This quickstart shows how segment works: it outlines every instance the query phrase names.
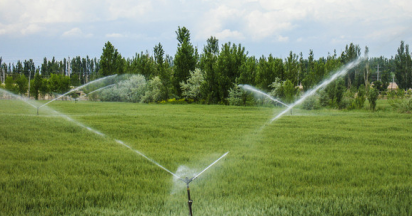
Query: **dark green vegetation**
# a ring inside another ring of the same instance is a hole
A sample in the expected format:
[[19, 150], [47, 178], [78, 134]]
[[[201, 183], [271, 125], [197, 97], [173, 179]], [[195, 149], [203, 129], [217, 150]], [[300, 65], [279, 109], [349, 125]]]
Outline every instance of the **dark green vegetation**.
[[[177, 46], [176, 53], [170, 55], [165, 53], [161, 43], [156, 44], [152, 51], [141, 52], [127, 58], [122, 56], [112, 43], [108, 42], [104, 44], [100, 58], [78, 57], [58, 61], [54, 57], [49, 60], [45, 58], [42, 64], [36, 67], [32, 59], [12, 63], [3, 63], [0, 56], [0, 75], [3, 71], [6, 77], [2, 77], [6, 89], [15, 93], [28, 95], [28, 91], [37, 99], [39, 94], [43, 96], [47, 94], [63, 94], [72, 86], [79, 86], [101, 77], [116, 74], [141, 74], [147, 82], [161, 83], [159, 98], [155, 102], [171, 99], [191, 99], [198, 103], [215, 104], [230, 104], [230, 91], [238, 84], [249, 84], [267, 92], [277, 91], [276, 97], [285, 101], [293, 101], [296, 94], [295, 87], [301, 85], [305, 91], [312, 88], [329, 77], [343, 66], [360, 57], [364, 59], [360, 64], [348, 71], [339, 83], [333, 83], [332, 86], [339, 84], [339, 89], [343, 92], [350, 90], [356, 94], [362, 86], [367, 87], [373, 84], [379, 92], [386, 91], [390, 82], [396, 82], [400, 89], [407, 90], [412, 88], [412, 60], [408, 45], [401, 41], [399, 47], [393, 49], [395, 57], [368, 57], [369, 48], [350, 43], [344, 47], [336, 48], [342, 53], [337, 53], [336, 49], [326, 56], [316, 56], [313, 50], [296, 53], [290, 52], [286, 58], [280, 58], [272, 55], [266, 56], [250, 56], [246, 48], [240, 44], [230, 42], [219, 44], [219, 40], [212, 36], [206, 41], [204, 47], [197, 47], [191, 43], [191, 33], [186, 27], [178, 27], [176, 32]], [[192, 80], [192, 92], [188, 94], [182, 85]], [[192, 72], [197, 70], [201, 71], [195, 76], [199, 79], [193, 79]], [[282, 87], [286, 91], [279, 91], [275, 87]], [[342, 108], [342, 104], [337, 103], [336, 107]]]
[[36, 116], [36, 110], [20, 101], [0, 100], [0, 215], [187, 215], [187, 201], [185, 185], [179, 181], [174, 184], [172, 176], [134, 152], [116, 143], [113, 139], [119, 139], [157, 161], [174, 172], [182, 165], [199, 172], [225, 152], [230, 150], [230, 154], [191, 184], [194, 215], [412, 215], [412, 143], [411, 115], [391, 112], [388, 103], [382, 108], [379, 100], [376, 113], [363, 110], [349, 111], [326, 110], [308, 111], [295, 109], [292, 116], [286, 116], [262, 128], [281, 108], [185, 105], [157, 105], [126, 103], [66, 102], [56, 101], [51, 107], [94, 129], [104, 133], [106, 137], [97, 135], [44, 109]]

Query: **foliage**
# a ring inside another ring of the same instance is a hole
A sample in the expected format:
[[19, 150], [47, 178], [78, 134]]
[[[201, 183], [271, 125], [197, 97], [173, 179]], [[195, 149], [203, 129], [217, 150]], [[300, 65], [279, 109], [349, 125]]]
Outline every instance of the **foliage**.
[[219, 52], [219, 44], [218, 40], [214, 37], [210, 37], [207, 41], [207, 43], [203, 50], [203, 54], [201, 55], [200, 62], [200, 68], [204, 73], [204, 77], [205, 83], [204, 81], [201, 87], [201, 94], [204, 100], [209, 104], [213, 103], [217, 103], [220, 99], [218, 81], [219, 83], [219, 74], [217, 70], [217, 63]]
[[[218, 38], [212, 36], [207, 39], [201, 54], [198, 53], [198, 48], [192, 44], [190, 32], [187, 28], [179, 26], [176, 32], [177, 50], [173, 57], [166, 54], [161, 43], [154, 45], [153, 52], [149, 50], [136, 52], [134, 56], [126, 60], [114, 46], [109, 41], [105, 43], [100, 58], [79, 57], [57, 60], [54, 56], [50, 59], [44, 58], [42, 64], [36, 68], [32, 59], [26, 60], [19, 60], [15, 63], [4, 63], [0, 60], [0, 67], [7, 75], [17, 81], [22, 74], [33, 81], [37, 71], [43, 78], [50, 79], [49, 93], [65, 92], [55, 86], [56, 82], [51, 76], [57, 75], [70, 77], [70, 85], [79, 86], [97, 78], [113, 74], [142, 74], [148, 81], [158, 76], [162, 82], [161, 92], [161, 100], [166, 100], [173, 97], [182, 98], [182, 91], [180, 83], [187, 82], [190, 76], [190, 72], [198, 68], [202, 70], [204, 77], [199, 100], [208, 104], [228, 104], [229, 91], [237, 79], [240, 84], [248, 84], [268, 92], [274, 90], [269, 86], [278, 79], [282, 83], [288, 80], [295, 86], [302, 84], [305, 92], [332, 75], [337, 69], [361, 56], [361, 49], [359, 45], [351, 43], [345, 46], [344, 50], [338, 54], [336, 49], [325, 57], [316, 58], [313, 49], [309, 49], [308, 58], [303, 58], [302, 51], [298, 54], [291, 51], [285, 58], [275, 57], [271, 54], [267, 56], [249, 56], [246, 48], [241, 45], [230, 42], [220, 45]], [[339, 107], [342, 96], [347, 89], [356, 90], [363, 84], [368, 86], [371, 81], [377, 89], [381, 92], [386, 90], [389, 82], [395, 81], [401, 89], [407, 89], [412, 87], [412, 61], [409, 46], [402, 40], [393, 58], [377, 57], [368, 57], [369, 49], [365, 46], [364, 53], [364, 58], [360, 64], [351, 70], [343, 77], [344, 85], [338, 87], [336, 81], [324, 89], [328, 95], [330, 107]], [[293, 101], [292, 97], [284, 100]], [[395, 96], [390, 93], [389, 97]]]
[[295, 99], [296, 95], [300, 92], [299, 91], [293, 84], [290, 80], [285, 80], [287, 81], [280, 82], [280, 79], [276, 78], [275, 82], [268, 86], [271, 87], [273, 89], [270, 94], [271, 95], [282, 100], [283, 102], [288, 103], [292, 103]]
[[388, 89], [387, 94], [388, 99], [393, 99], [397, 98], [397, 95], [395, 90], [389, 90]]
[[412, 88], [412, 62], [411, 55], [409, 51], [409, 45], [405, 45], [403, 40], [402, 40], [395, 56], [395, 69], [396, 67], [395, 74], [397, 81], [398, 79], [398, 84], [400, 89], [407, 89]]
[[362, 109], [364, 106], [364, 105], [366, 98], [366, 93], [364, 85], [362, 84], [359, 88], [357, 93], [356, 96], [355, 100], [356, 106], [358, 109]]
[[325, 90], [321, 90], [320, 92], [319, 90], [319, 105], [323, 107], [325, 107], [329, 105], [330, 104], [330, 100], [328, 94]]
[[49, 82], [48, 79], [44, 78], [43, 77], [42, 82], [40, 89], [39, 88], [40, 95], [44, 96], [50, 92], [49, 86]]
[[132, 102], [136, 103], [137, 102], [141, 102], [144, 98], [145, 93], [147, 89], [147, 83], [145, 77], [139, 74], [137, 75], [131, 75], [128, 79], [121, 81], [114, 87], [109, 89], [105, 89], [101, 91], [101, 98], [99, 98], [103, 101], [113, 101]]
[[403, 99], [405, 96], [405, 91], [403, 89], [399, 88], [396, 92], [397, 99], [398, 98]]
[[243, 93], [241, 89], [238, 85], [235, 84], [229, 91], [229, 96], [228, 100], [230, 105], [233, 105], [238, 106], [243, 105], [243, 102], [242, 97]]
[[161, 100], [162, 96], [162, 83], [159, 77], [157, 76], [152, 79], [148, 81], [147, 85], [147, 89], [144, 95], [141, 100], [143, 102], [149, 103], [150, 102], [157, 102]]
[[221, 49], [219, 56], [217, 60], [218, 91], [219, 99], [220, 103], [226, 104], [230, 88], [233, 87], [233, 84], [240, 75], [240, 69], [241, 65], [245, 62], [247, 57], [247, 53], [244, 47], [240, 44], [236, 45], [229, 42], [224, 44]]
[[174, 62], [174, 74], [172, 82], [177, 96], [182, 96], [182, 90], [180, 84], [188, 79], [190, 75], [190, 71], [194, 71], [197, 63], [197, 58], [195, 54], [196, 52], [193, 46], [190, 41], [190, 34], [189, 30], [185, 27], [179, 28], [176, 32], [178, 43], [179, 41], [177, 51], [175, 55]]
[[24, 74], [21, 74], [17, 80], [16, 79], [17, 92], [21, 95], [26, 94], [28, 90], [28, 80]]
[[412, 98], [407, 98], [409, 99], [394, 99], [388, 100], [389, 104], [393, 107], [392, 108], [398, 112], [403, 113], [411, 113], [412, 109]]
[[338, 102], [338, 108], [341, 109], [346, 109], [351, 110], [356, 108], [356, 102], [354, 98], [354, 94], [349, 90], [347, 90], [343, 95], [342, 99], [341, 100], [339, 104]]
[[302, 105], [302, 108], [306, 110], [316, 110], [321, 108], [321, 104], [320, 103], [317, 95], [314, 95], [310, 97], [305, 100]]
[[48, 87], [50, 94], [55, 93], [60, 94], [68, 92], [70, 89], [70, 79], [68, 76], [64, 76], [59, 74], [51, 74], [51, 76], [49, 80], [48, 81]]
[[378, 91], [383, 92], [381, 91], [386, 91], [387, 85], [386, 85], [382, 82], [378, 80], [373, 83], [373, 87], [377, 89]]
[[371, 88], [368, 93], [367, 96], [370, 106], [370, 109], [374, 111], [376, 108], [376, 103], [379, 95], [378, 90], [374, 89], [376, 88]]
[[108, 41], [104, 46], [102, 56], [101, 54], [100, 61], [100, 65], [101, 67], [99, 72], [102, 76], [106, 76], [114, 74], [122, 74], [124, 73], [124, 69], [125, 61], [115, 47]]
[[412, 89], [408, 89], [408, 91], [406, 93], [406, 97], [408, 98], [412, 97]]
[[187, 82], [181, 82], [180, 85], [181, 91], [183, 96], [187, 99], [193, 99], [194, 101], [198, 101], [201, 97], [200, 92], [201, 94], [201, 85], [203, 84], [204, 80], [204, 76], [201, 70], [197, 68], [195, 70], [190, 72], [190, 76], [187, 80]]
[[343, 79], [342, 78], [338, 78], [336, 82], [334, 93], [335, 93], [335, 97], [336, 103], [338, 106], [339, 107], [344, 107], [341, 104], [341, 102], [343, 98], [344, 94], [346, 90], [345, 83]]
[[31, 94], [33, 94], [35, 98], [35, 100], [38, 100], [39, 93], [43, 83], [41, 75], [38, 73], [36, 73], [34, 77], [34, 81], [32, 86], [33, 86], [33, 92], [31, 89]]
[[15, 80], [14, 82], [13, 77], [9, 76], [7, 76], [5, 80], [5, 89], [11, 92], [16, 93], [17, 93], [17, 87], [15, 85]]

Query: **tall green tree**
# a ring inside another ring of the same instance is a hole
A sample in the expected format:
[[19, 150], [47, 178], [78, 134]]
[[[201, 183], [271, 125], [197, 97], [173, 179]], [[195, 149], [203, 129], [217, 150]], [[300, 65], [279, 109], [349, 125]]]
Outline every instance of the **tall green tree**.
[[196, 52], [194, 47], [190, 41], [190, 34], [189, 30], [185, 27], [180, 28], [180, 25], [176, 33], [178, 42], [178, 48], [174, 60], [174, 74], [172, 82], [175, 92], [178, 97], [182, 97], [182, 91], [180, 87], [180, 82], [185, 81], [190, 77], [190, 71], [194, 71], [197, 63]]
[[100, 71], [99, 71], [102, 76], [106, 76], [116, 74], [122, 74], [124, 73], [124, 69], [125, 61], [122, 57], [121, 55], [115, 47], [108, 41], [104, 46], [102, 56], [101, 54], [100, 61], [100, 67], [101, 65]]
[[17, 88], [15, 86], [15, 81], [14, 81], [12, 76], [7, 76], [5, 80], [5, 89], [13, 93], [17, 93]]
[[397, 53], [395, 56], [395, 65], [396, 67], [395, 72], [395, 76], [398, 82], [399, 88], [406, 89], [411, 88], [412, 86], [412, 65], [411, 56], [409, 52], [409, 45], [405, 45], [403, 40], [401, 42], [399, 49], [398, 47]]
[[20, 95], [26, 94], [28, 90], [28, 80], [24, 74], [21, 74], [17, 80], [16, 81], [17, 86], [17, 90]]
[[204, 79], [205, 79], [201, 88], [202, 90], [202, 95], [208, 104], [212, 103], [216, 103], [220, 100], [219, 93], [218, 82], [217, 67], [217, 63], [219, 52], [219, 43], [217, 38], [211, 36], [207, 41], [207, 43], [203, 50], [203, 53], [200, 59], [200, 67], [204, 74]]
[[250, 56], [249, 58], [248, 56], [245, 63], [241, 65], [240, 72], [240, 76], [238, 80], [239, 83], [241, 84], [245, 84], [256, 85], [257, 67], [258, 62], [256, 58], [254, 56]]
[[157, 76], [157, 70], [155, 61], [152, 56], [149, 55], [148, 51], [146, 51], [146, 53], [141, 52], [140, 54], [136, 54], [132, 59], [128, 59], [127, 62], [127, 66], [126, 66], [128, 73], [136, 74], [140, 74], [142, 75], [148, 80], [156, 76]]
[[[355, 45], [352, 43], [350, 43], [350, 46], [346, 45], [345, 49], [346, 50], [342, 52], [341, 56], [341, 60], [343, 64], [344, 65], [349, 63], [353, 61], [358, 58], [361, 54], [361, 49], [359, 45]], [[354, 67], [353, 69], [349, 70], [345, 77], [345, 81], [347, 88], [351, 88], [351, 87], [354, 82], [359, 69], [357, 68], [359, 67]]]
[[263, 55], [259, 60], [257, 68], [256, 85], [261, 89], [268, 91], [272, 89], [270, 86], [278, 77], [280, 81], [283, 81], [284, 67], [282, 59], [276, 58], [274, 57], [270, 54], [268, 58], [266, 59]]
[[165, 59], [165, 53], [163, 49], [163, 47], [160, 42], [159, 44], [154, 47], [154, 58], [156, 63], [156, 67], [157, 73], [162, 84], [160, 88], [161, 94], [161, 99], [167, 100], [169, 97], [169, 91], [171, 83], [171, 70], [168, 59], [167, 55]]
[[33, 90], [31, 94], [33, 94], [35, 98], [35, 100], [39, 100], [38, 99], [39, 92], [42, 86], [42, 78], [40, 74], [38, 73], [36, 73], [34, 77], [34, 81], [32, 86], [33, 86], [32, 90]]
[[295, 86], [299, 85], [298, 80], [299, 65], [298, 56], [291, 51], [290, 51], [289, 55], [285, 60], [285, 64], [284, 62], [285, 69], [286, 79], [289, 79]]
[[240, 43], [239, 45], [233, 44], [233, 46], [230, 42], [224, 44], [221, 49], [218, 59], [217, 74], [218, 79], [219, 91], [220, 102], [227, 103], [227, 99], [229, 95], [229, 89], [232, 88], [236, 80], [240, 75], [240, 68], [245, 61], [247, 57], [247, 53]]

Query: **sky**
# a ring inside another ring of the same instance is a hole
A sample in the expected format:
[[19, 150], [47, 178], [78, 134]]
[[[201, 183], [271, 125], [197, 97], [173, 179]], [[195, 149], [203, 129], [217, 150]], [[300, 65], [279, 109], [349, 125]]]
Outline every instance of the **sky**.
[[243, 45], [249, 55], [258, 57], [271, 55], [281, 58], [286, 58], [290, 51], [307, 57], [310, 49], [313, 50], [315, 58], [324, 57], [335, 52], [339, 55], [350, 42], [359, 45], [363, 54], [365, 46], [369, 47], [369, 56], [384, 56], [388, 58], [395, 55], [402, 39], [407, 44], [412, 43], [412, 0], [406, 0], [200, 0], [196, 1], [182, 0], [0, 0], [0, 55], [4, 62], [33, 59], [38, 67], [45, 57], [50, 59], [54, 56], [58, 60], [75, 56], [99, 58], [105, 43], [109, 40], [125, 58], [130, 58], [141, 51], [152, 53], [155, 45], [161, 42], [166, 54], [174, 56], [177, 49], [176, 31], [179, 26], [188, 28], [191, 35], [191, 43], [202, 51], [208, 37], [214, 36], [219, 39], [219, 45], [229, 42]]

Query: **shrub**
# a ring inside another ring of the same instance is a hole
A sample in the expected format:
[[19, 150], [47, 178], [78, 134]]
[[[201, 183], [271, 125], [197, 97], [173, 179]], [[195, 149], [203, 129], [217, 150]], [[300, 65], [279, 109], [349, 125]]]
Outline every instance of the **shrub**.
[[361, 85], [358, 90], [355, 100], [356, 108], [360, 109], [363, 108], [365, 100], [366, 100], [365, 93], [365, 89], [363, 85]]
[[238, 106], [242, 105], [243, 100], [242, 99], [242, 90], [238, 87], [240, 86], [236, 85], [234, 87], [229, 90], [229, 96], [228, 100], [230, 105], [233, 105]]
[[317, 97], [318, 96], [312, 96], [310, 97], [303, 102], [302, 107], [304, 109], [309, 110], [313, 110], [320, 109], [321, 106]]
[[389, 103], [395, 111], [402, 113], [411, 113], [412, 109], [412, 98], [407, 99], [401, 100], [396, 99], [388, 100]]
[[375, 88], [371, 88], [370, 90], [369, 88], [369, 91], [367, 95], [370, 106], [370, 109], [374, 111], [376, 107], [376, 102], [379, 95], [377, 90]]
[[179, 83], [182, 91], [182, 96], [186, 97], [188, 99], [190, 98], [196, 101], [200, 98], [201, 98], [201, 88], [202, 84], [204, 81], [204, 76], [201, 70], [197, 68], [193, 71], [190, 71], [190, 76], [186, 82], [183, 81]]
[[149, 81], [147, 85], [147, 90], [141, 100], [141, 102], [145, 102], [147, 103], [152, 102], [156, 102], [160, 100], [162, 96], [162, 92], [161, 90], [163, 85], [159, 77], [157, 76], [150, 80]]
[[330, 98], [329, 98], [328, 94], [325, 90], [321, 90], [319, 93], [319, 102], [320, 106], [325, 107], [329, 105]]

